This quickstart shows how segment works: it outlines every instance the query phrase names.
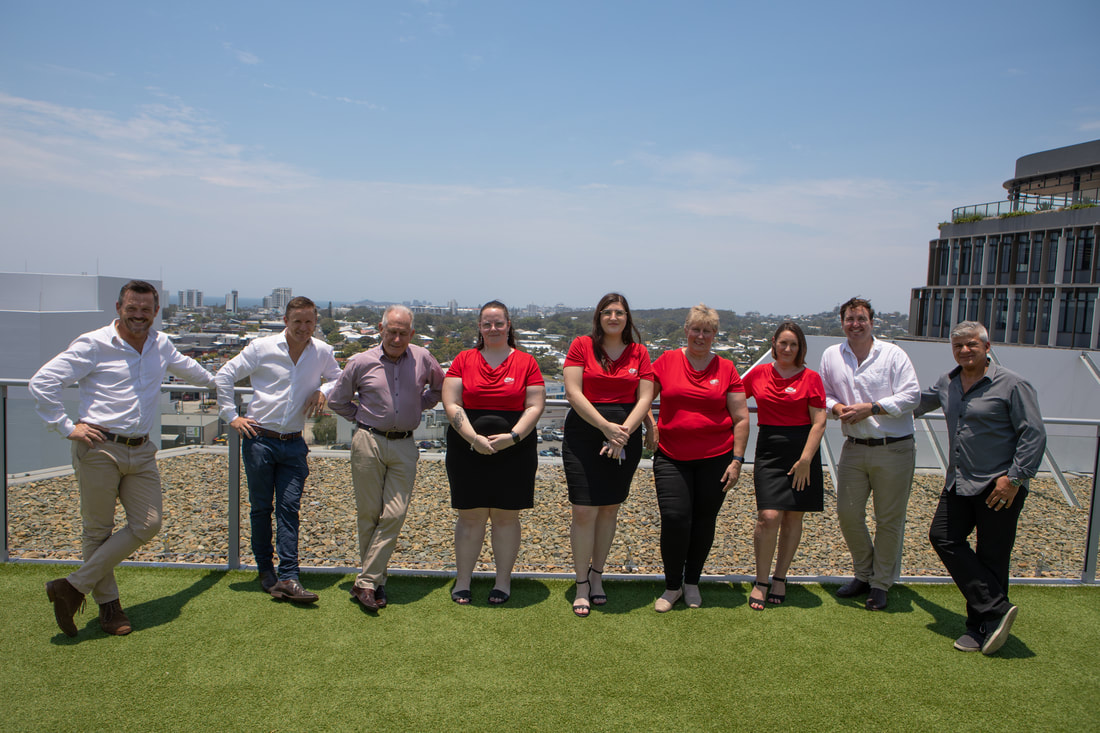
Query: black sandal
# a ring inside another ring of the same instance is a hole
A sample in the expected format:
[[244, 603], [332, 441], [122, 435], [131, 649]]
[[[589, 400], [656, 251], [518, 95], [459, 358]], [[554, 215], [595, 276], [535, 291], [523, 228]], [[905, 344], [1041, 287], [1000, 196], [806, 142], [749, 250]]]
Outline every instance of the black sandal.
[[[573, 613], [577, 616], [583, 618], [588, 617], [591, 611], [590, 605], [588, 606], [578, 605], [577, 599], [575, 599], [572, 606]], [[577, 586], [590, 583], [587, 579], [583, 581], [576, 581], [575, 584]], [[591, 605], [591, 598], [589, 598], [589, 602]]]
[[783, 582], [785, 586], [785, 592], [782, 594], [768, 593], [766, 599], [767, 602], [774, 605], [780, 605], [785, 601], [786, 593], [786, 578], [782, 578], [774, 575], [772, 577], [773, 581]]
[[[766, 599], [753, 599], [750, 594], [749, 603], [750, 610], [759, 611], [763, 611], [766, 606]], [[759, 587], [770, 591], [771, 584], [762, 582], [754, 582], [754, 587]]]
[[467, 590], [457, 590], [452, 592], [451, 597], [452, 601], [460, 605], [470, 605], [472, 601], [472, 596], [471, 592], [468, 588]]
[[496, 588], [495, 588], [490, 591], [488, 598], [488, 604], [496, 606], [502, 605], [510, 599], [510, 594]]
[[[607, 598], [606, 594], [596, 594], [590, 596], [590, 601], [593, 606], [601, 606], [607, 604]], [[588, 572], [602, 576], [603, 571], [597, 571], [591, 566], [589, 566]]]

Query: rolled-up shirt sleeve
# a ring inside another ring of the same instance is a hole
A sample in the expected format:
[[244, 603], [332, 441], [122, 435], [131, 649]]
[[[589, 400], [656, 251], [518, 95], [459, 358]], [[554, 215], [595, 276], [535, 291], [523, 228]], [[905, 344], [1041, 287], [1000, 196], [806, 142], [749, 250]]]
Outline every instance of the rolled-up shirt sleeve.
[[332, 386], [327, 398], [327, 406], [336, 414], [350, 421], [355, 423], [358, 410], [358, 404], [352, 402], [352, 398], [357, 392], [359, 376], [359, 366], [357, 360], [353, 359], [348, 361], [340, 375], [332, 382]]
[[1046, 440], [1046, 432], [1043, 423], [1036, 393], [1031, 384], [1021, 380], [1014, 387], [1010, 394], [1009, 403], [1009, 414], [1017, 435], [1016, 450], [1008, 474], [1010, 478], [1029, 479], [1036, 475], [1044, 455]]
[[911, 411], [919, 405], [922, 397], [919, 382], [910, 359], [898, 348], [892, 370], [892, 394], [877, 400], [883, 411], [892, 416], [898, 416]]
[[65, 411], [61, 395], [65, 388], [75, 385], [78, 381], [92, 372], [96, 362], [96, 345], [91, 339], [82, 336], [74, 341], [66, 350], [43, 365], [30, 380], [28, 387], [36, 403], [36, 412], [48, 424], [49, 428], [67, 438], [75, 428], [75, 424]]

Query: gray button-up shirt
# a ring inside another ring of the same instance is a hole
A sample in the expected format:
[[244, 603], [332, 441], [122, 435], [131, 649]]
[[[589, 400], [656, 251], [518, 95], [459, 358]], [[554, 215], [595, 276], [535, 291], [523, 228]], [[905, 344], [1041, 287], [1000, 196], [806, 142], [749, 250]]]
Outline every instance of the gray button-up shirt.
[[924, 391], [916, 416], [942, 407], [947, 421], [950, 445], [950, 457], [946, 475], [945, 489], [955, 487], [957, 495], [978, 496], [999, 477], [1005, 475], [1025, 481], [1035, 475], [1043, 458], [1046, 436], [1034, 387], [1018, 374], [990, 362], [984, 376], [964, 394], [962, 390], [959, 367], [943, 375], [930, 390]]

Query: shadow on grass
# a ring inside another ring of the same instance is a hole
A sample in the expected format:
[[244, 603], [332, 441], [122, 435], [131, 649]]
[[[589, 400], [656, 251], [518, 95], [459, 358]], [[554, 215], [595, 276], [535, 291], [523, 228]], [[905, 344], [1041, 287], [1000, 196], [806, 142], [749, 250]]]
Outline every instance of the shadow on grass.
[[[952, 611], [913, 592], [913, 604], [933, 617], [933, 621], [925, 625], [927, 629], [944, 638], [954, 640], [966, 632], [966, 616]], [[1001, 649], [995, 653], [996, 657], [1011, 659], [1023, 659], [1037, 656], [1026, 644], [1015, 637], [1010, 637]], [[960, 603], [965, 603], [962, 598], [960, 593]]]
[[[133, 626], [133, 634], [152, 629], [175, 620], [179, 617], [183, 608], [187, 603], [215, 585], [225, 576], [226, 571], [212, 570], [204, 574], [189, 586], [170, 595], [140, 603], [136, 605], [124, 608]], [[95, 614], [86, 624], [83, 630], [93, 632], [92, 637], [79, 635], [73, 639], [63, 634], [58, 634], [50, 641], [59, 645], [71, 645], [86, 640], [110, 636], [99, 627], [97, 605], [89, 600], [87, 610], [96, 609]]]

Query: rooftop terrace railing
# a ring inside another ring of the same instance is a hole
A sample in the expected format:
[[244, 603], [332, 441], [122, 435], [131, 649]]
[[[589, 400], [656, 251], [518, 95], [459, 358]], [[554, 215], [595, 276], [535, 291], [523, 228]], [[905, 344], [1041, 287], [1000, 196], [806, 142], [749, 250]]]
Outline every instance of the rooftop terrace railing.
[[[1097, 560], [1100, 543], [1100, 504], [1098, 500], [1098, 477], [1100, 473], [1100, 419], [1085, 419], [1044, 417], [1044, 424], [1092, 427], [1096, 429], [1088, 525], [1086, 533], [1081, 583], [1096, 583]], [[227, 499], [226, 514], [227, 550], [225, 567], [232, 570], [241, 569], [241, 524], [240, 519], [241, 497], [241, 440], [236, 431], [227, 431]], [[35, 562], [39, 560], [25, 558], [13, 559], [9, 557], [9, 513], [8, 509], [9, 481], [7, 444], [9, 387], [26, 387], [28, 380], [0, 379], [0, 470], [3, 474], [2, 499], [3, 510], [0, 514], [0, 534], [3, 538], [0, 562]], [[945, 420], [940, 412], [923, 416], [917, 422], [931, 443], [941, 471], [946, 469], [946, 458], [941, 442], [930, 423]], [[1080, 504], [1068, 484], [1048, 446], [1045, 458], [1055, 482], [1067, 503], [1079, 509]], [[837, 452], [826, 433], [822, 443], [823, 462], [835, 485]], [[207, 389], [177, 383], [161, 385], [162, 392], [191, 393], [195, 394], [208, 393]], [[237, 388], [235, 397], [239, 409], [244, 395], [251, 394], [251, 388]], [[547, 399], [547, 406], [569, 406], [566, 400]], [[195, 563], [165, 562], [157, 565], [191, 565]], [[71, 473], [71, 469], [62, 469], [60, 473]]]
[[1040, 195], [1023, 194], [1015, 199], [973, 205], [955, 208], [952, 213], [952, 222], [957, 224], [960, 220], [965, 220], [1050, 211], [1078, 205], [1095, 205], [1100, 203], [1100, 188], [1072, 192], [1064, 194]]

